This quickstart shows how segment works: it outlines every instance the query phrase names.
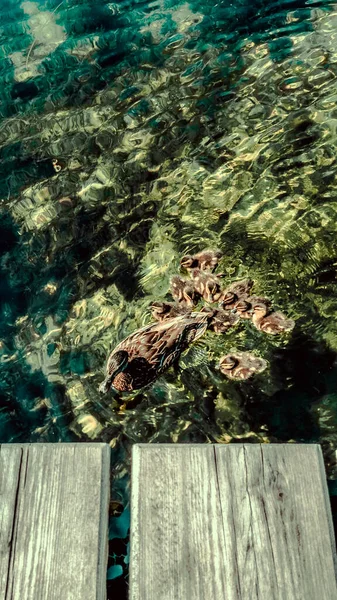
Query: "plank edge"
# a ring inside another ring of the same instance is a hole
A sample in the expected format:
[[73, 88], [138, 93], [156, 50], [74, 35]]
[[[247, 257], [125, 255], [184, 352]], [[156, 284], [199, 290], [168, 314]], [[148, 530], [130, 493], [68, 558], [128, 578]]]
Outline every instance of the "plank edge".
[[131, 493], [130, 504], [131, 508], [130, 531], [130, 553], [129, 576], [129, 600], [137, 600], [139, 597], [139, 563], [139, 536], [139, 531], [138, 527], [139, 517], [140, 474], [141, 466], [141, 453], [144, 446], [148, 446], [148, 444], [134, 444], [132, 448], [132, 460]]

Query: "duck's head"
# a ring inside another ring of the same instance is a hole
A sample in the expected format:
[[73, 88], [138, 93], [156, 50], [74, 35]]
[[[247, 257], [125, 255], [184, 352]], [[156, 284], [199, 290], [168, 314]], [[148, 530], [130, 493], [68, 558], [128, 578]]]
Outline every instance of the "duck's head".
[[177, 302], [184, 304], [190, 307], [196, 305], [200, 299], [200, 295], [196, 290], [193, 281], [184, 280], [184, 279], [178, 276], [173, 276], [171, 279], [171, 291], [172, 295]]
[[253, 311], [252, 312], [252, 307], [251, 303], [245, 300], [239, 300], [236, 304], [236, 310], [239, 314], [240, 315], [251, 315]]
[[258, 317], [262, 317], [262, 318], [267, 315], [268, 310], [266, 306], [264, 305], [255, 305], [253, 308], [253, 313]]
[[226, 371], [230, 371], [235, 368], [238, 364], [238, 359], [234, 356], [230, 354], [225, 356], [220, 360], [219, 366], [221, 371], [226, 372]]
[[213, 320], [211, 322], [211, 327], [215, 333], [226, 333], [228, 330], [230, 328], [237, 323], [239, 319], [239, 315], [236, 315], [234, 312], [226, 311], [219, 309], [214, 316]]
[[206, 301], [212, 303], [216, 302], [220, 299], [221, 293], [221, 289], [219, 283], [211, 278], [209, 278], [209, 280], [205, 282], [203, 296]]
[[222, 296], [220, 300], [220, 306], [224, 308], [233, 304], [237, 298], [235, 293], [229, 291], [225, 291]]
[[186, 255], [184, 256], [183, 256], [180, 262], [181, 267], [185, 269], [190, 269], [197, 268], [198, 266], [198, 260], [196, 259], [191, 255]]
[[262, 318], [266, 316], [268, 312], [268, 306], [265, 304], [261, 303], [257, 303], [252, 306], [252, 310], [254, 315], [259, 318]]
[[152, 302], [151, 307], [151, 313], [154, 318], [159, 318], [166, 314], [169, 310], [170, 306], [163, 302]]
[[113, 355], [109, 361], [108, 366], [108, 375], [98, 388], [101, 393], [107, 393], [113, 386], [113, 382], [117, 375], [125, 370], [128, 364], [128, 354], [125, 350], [120, 350]]
[[183, 287], [182, 293], [183, 301], [189, 306], [195, 306], [198, 302], [200, 298], [200, 294], [196, 291], [193, 285], [194, 284], [185, 284], [184, 289]]
[[251, 298], [251, 303], [253, 314], [261, 318], [265, 316], [269, 313], [271, 307], [271, 303], [269, 299], [265, 298], [260, 298], [255, 297]]

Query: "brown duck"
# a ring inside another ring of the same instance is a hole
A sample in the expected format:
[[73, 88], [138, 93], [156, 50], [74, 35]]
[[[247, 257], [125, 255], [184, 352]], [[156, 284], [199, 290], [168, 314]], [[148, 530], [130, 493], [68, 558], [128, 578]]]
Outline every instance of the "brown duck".
[[213, 272], [217, 266], [223, 254], [220, 250], [205, 250], [193, 255], [187, 255], [183, 256], [180, 262], [181, 266], [185, 269], [189, 271], [196, 269], [203, 270], [201, 271], [208, 270]]
[[295, 325], [295, 321], [286, 317], [282, 312], [273, 312], [269, 301], [265, 299], [252, 299], [252, 308], [253, 312], [252, 321], [257, 329], [263, 332], [271, 335], [275, 335], [291, 331]]
[[150, 384], [167, 369], [178, 361], [182, 352], [187, 349], [189, 345], [203, 335], [207, 329], [209, 323], [213, 316], [213, 312], [205, 313], [192, 313], [149, 325], [130, 335], [117, 346], [110, 355], [107, 362], [107, 376], [98, 389], [104, 394], [112, 388], [121, 392], [130, 392], [144, 387]]
[[219, 364], [220, 371], [230, 379], [237, 380], [245, 380], [257, 373], [261, 373], [268, 366], [266, 361], [247, 352], [238, 352], [236, 353], [228, 354], [222, 357]]

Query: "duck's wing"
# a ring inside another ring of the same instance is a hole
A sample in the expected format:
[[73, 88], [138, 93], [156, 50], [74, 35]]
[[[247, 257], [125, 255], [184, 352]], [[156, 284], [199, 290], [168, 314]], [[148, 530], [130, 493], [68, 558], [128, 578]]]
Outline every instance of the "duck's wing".
[[238, 352], [232, 355], [238, 360], [238, 366], [233, 369], [233, 373], [231, 378], [236, 379], [247, 379], [254, 374], [259, 373], [266, 369], [267, 365], [267, 361], [248, 352]]
[[239, 365], [229, 372], [229, 378], [233, 379], [244, 380], [248, 379], [254, 375], [261, 372], [266, 368], [267, 364], [263, 365], [254, 361], [243, 360], [242, 362], [240, 361]]
[[253, 371], [248, 367], [247, 366], [240, 363], [240, 365], [239, 365], [233, 369], [234, 370], [229, 371], [227, 375], [229, 379], [236, 380], [244, 380], [248, 379], [253, 375]]
[[163, 371], [173, 364], [179, 359], [182, 352], [187, 349], [190, 344], [198, 339], [206, 332], [207, 328], [207, 322], [202, 323], [195, 323], [193, 327], [187, 328], [180, 336], [175, 343], [171, 345], [166, 347], [163, 352], [160, 359], [161, 365], [160, 370]]
[[129, 360], [140, 356], [145, 358], [153, 368], [162, 368], [164, 362], [168, 360], [169, 355], [180, 353], [182, 347], [186, 347], [192, 341], [201, 335], [204, 331], [197, 331], [206, 327], [209, 316], [205, 313], [192, 313], [154, 323], [138, 330], [126, 338], [115, 348], [114, 353], [118, 350], [126, 350], [129, 356]]
[[282, 322], [288, 324], [294, 323], [296, 322], [292, 319], [288, 317], [288, 316], [281, 312], [277, 312], [273, 314]]
[[125, 350], [129, 352], [132, 348], [139, 340], [141, 337], [146, 336], [147, 332], [153, 329], [162, 324], [161, 322], [157, 323], [152, 323], [137, 330], [122, 340], [115, 348], [113, 352], [114, 353], [119, 350]]
[[251, 354], [249, 354], [246, 359], [246, 363], [249, 368], [251, 369], [252, 373], [259, 373], [265, 370], [267, 366], [267, 361], [257, 356], [255, 356]]
[[265, 329], [272, 329], [273, 327], [277, 328], [280, 332], [285, 331], [289, 331], [293, 329], [295, 325], [295, 321], [289, 318], [284, 314], [280, 312], [271, 313], [271, 314], [266, 317]]

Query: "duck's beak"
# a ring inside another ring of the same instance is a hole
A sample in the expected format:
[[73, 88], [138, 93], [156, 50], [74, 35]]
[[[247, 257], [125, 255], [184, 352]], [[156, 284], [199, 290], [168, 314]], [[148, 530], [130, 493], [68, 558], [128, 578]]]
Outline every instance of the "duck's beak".
[[101, 383], [98, 389], [101, 394], [105, 394], [109, 392], [114, 396], [119, 396], [120, 392], [112, 385], [110, 376]]
[[99, 392], [103, 394], [110, 392], [108, 391], [117, 393], [117, 391], [112, 384], [112, 382], [117, 374], [119, 373], [121, 369], [118, 369], [113, 373], [105, 378], [105, 380], [100, 384], [99, 388]]
[[111, 383], [111, 379], [112, 378], [108, 377], [100, 384], [99, 388], [99, 392], [103, 394], [107, 393], [110, 389], [112, 384]]

